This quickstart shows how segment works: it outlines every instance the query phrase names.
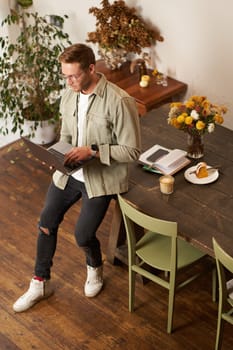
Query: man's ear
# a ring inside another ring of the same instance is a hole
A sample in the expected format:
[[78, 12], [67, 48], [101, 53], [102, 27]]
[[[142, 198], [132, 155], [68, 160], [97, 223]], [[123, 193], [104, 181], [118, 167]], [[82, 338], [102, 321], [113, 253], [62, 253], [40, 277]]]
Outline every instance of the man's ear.
[[95, 65], [94, 64], [90, 64], [89, 69], [90, 73], [94, 73], [95, 71]]

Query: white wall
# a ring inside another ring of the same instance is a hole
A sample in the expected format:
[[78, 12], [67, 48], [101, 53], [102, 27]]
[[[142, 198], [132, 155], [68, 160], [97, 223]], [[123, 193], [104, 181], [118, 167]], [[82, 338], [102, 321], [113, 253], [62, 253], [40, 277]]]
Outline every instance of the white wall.
[[232, 114], [233, 106], [233, 93], [232, 89], [233, 75], [232, 67], [233, 57], [233, 35], [232, 24], [233, 2], [230, 0], [162, 0], [149, 0], [140, 2], [144, 4], [142, 13], [145, 18], [151, 19], [153, 23], [157, 24], [165, 38], [165, 42], [157, 44], [158, 61], [164, 62], [168, 65], [169, 72], [172, 76], [187, 83], [189, 87], [187, 95], [194, 94], [207, 95], [212, 102], [226, 104], [229, 110], [226, 116], [224, 125], [233, 129], [233, 118]]
[[[188, 84], [187, 98], [190, 94], [207, 95], [211, 102], [227, 105], [229, 111], [225, 116], [224, 126], [233, 129], [233, 118], [232, 114], [233, 108], [232, 87], [233, 75], [231, 67], [233, 60], [233, 37], [232, 22], [233, 0], [130, 0], [126, 0], [127, 4], [137, 8], [145, 19], [158, 26], [165, 40], [156, 44], [154, 59], [154, 65], [159, 68], [166, 66], [171, 76]], [[91, 6], [100, 6], [100, 0], [68, 0], [60, 2], [56, 0], [34, 0], [34, 9], [42, 14], [65, 14], [69, 16], [64, 29], [69, 33], [72, 42], [85, 42], [88, 32], [94, 30], [95, 17], [87, 12]], [[0, 16], [5, 15], [7, 0], [0, 0]], [[3, 140], [3, 136], [0, 136], [0, 146]], [[92, 46], [97, 53], [96, 46]]]

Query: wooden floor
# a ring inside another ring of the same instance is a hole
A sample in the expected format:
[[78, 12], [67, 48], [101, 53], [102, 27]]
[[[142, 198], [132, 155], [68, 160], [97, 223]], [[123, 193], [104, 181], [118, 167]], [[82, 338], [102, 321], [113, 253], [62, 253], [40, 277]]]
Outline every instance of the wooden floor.
[[[211, 301], [211, 275], [206, 275], [178, 293], [176, 300], [174, 321], [175, 331], [171, 336], [166, 333], [167, 308], [167, 292], [162, 288], [152, 283], [143, 284], [137, 281], [136, 310], [131, 315], [128, 311], [128, 277], [126, 267], [119, 264], [114, 266], [104, 261], [105, 288], [97, 298], [89, 299], [83, 295], [83, 286], [86, 275], [86, 270], [83, 253], [76, 246], [73, 234], [74, 223], [79, 212], [79, 205], [75, 205], [68, 213], [60, 229], [57, 251], [55, 256], [52, 277], [56, 293], [47, 300], [41, 302], [25, 313], [17, 314], [12, 310], [12, 303], [27, 289], [33, 271], [35, 248], [37, 233], [37, 222], [51, 174], [49, 170], [32, 157], [21, 141], [0, 149], [0, 274], [0, 350], [30, 349], [51, 350], [105, 350], [109, 349], [144, 350], [163, 349], [167, 350], [194, 349], [214, 349], [217, 314], [217, 305]], [[113, 206], [111, 206], [98, 232], [104, 254], [106, 250]], [[233, 349], [233, 334], [232, 327], [226, 323], [222, 350]]]

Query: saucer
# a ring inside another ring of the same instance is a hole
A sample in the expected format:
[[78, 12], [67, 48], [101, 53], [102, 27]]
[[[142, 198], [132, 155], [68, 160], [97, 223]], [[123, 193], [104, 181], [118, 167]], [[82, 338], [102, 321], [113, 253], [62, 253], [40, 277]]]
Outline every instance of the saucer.
[[[217, 169], [213, 170], [208, 176], [209, 177], [199, 178], [197, 177], [195, 173], [191, 173], [194, 171], [195, 171], [197, 166], [192, 166], [185, 171], [184, 176], [186, 180], [194, 184], [208, 184], [213, 182], [216, 181], [219, 176], [219, 173]], [[211, 166], [207, 166], [207, 170], [209, 168], [211, 168]]]

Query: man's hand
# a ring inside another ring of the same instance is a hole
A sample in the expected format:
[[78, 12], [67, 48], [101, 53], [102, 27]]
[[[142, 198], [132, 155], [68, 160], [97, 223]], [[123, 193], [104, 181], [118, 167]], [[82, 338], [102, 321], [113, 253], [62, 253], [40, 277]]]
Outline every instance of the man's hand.
[[79, 162], [87, 159], [91, 157], [92, 154], [91, 149], [91, 148], [87, 146], [82, 146], [84, 147], [76, 147], [72, 148], [69, 152], [65, 154], [64, 163], [66, 165]]

